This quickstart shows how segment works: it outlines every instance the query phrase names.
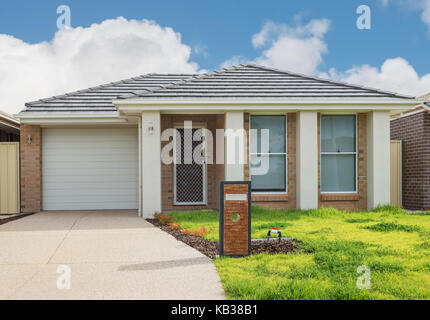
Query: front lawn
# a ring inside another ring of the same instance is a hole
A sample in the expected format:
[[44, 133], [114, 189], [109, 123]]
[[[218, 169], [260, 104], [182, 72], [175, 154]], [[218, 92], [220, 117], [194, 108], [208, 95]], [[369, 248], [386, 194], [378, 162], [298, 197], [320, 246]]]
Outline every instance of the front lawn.
[[[409, 215], [399, 208], [386, 207], [372, 212], [347, 213], [332, 209], [279, 211], [252, 207], [252, 238], [264, 238], [271, 227], [278, 227], [284, 235], [295, 238], [304, 244], [301, 252], [294, 254], [281, 254], [273, 255], [263, 254], [242, 258], [219, 258], [214, 261], [228, 298], [233, 299], [430, 299], [430, 215], [422, 214]], [[197, 229], [202, 226], [215, 231], [203, 236], [209, 240], [218, 241], [218, 213], [203, 211], [169, 213], [184, 228]], [[357, 289], [357, 280], [362, 274], [357, 273], [357, 268], [362, 265], [369, 266], [371, 273], [371, 289]]]

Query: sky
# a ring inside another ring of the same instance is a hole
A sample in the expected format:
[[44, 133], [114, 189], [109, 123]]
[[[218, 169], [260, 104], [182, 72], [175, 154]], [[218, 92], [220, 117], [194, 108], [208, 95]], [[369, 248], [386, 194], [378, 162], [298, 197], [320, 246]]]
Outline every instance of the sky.
[[[208, 72], [241, 63], [254, 63], [289, 71], [416, 96], [430, 92], [430, 0], [332, 0], [328, 1], [312, 0], [291, 1], [279, 0], [196, 1], [136, 0], [108, 1], [2, 0], [0, 4], [0, 109], [13, 114], [19, 113], [26, 102], [123, 79], [151, 72], [168, 73], [189, 73]], [[70, 28], [58, 29], [57, 22], [64, 12], [56, 13], [61, 4], [70, 7]], [[359, 29], [356, 24], [364, 12], [356, 10], [362, 5], [367, 5], [370, 10], [368, 29]]]

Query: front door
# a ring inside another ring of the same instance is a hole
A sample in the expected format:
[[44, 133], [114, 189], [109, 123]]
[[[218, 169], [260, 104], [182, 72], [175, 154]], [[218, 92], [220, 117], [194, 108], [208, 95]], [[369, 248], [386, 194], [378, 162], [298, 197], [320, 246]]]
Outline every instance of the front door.
[[176, 160], [174, 164], [174, 205], [206, 205], [206, 161], [202, 160], [205, 156], [205, 148], [202, 148], [204, 141], [204, 136], [202, 128], [185, 128], [178, 127], [174, 145], [175, 145], [175, 151], [174, 155]]

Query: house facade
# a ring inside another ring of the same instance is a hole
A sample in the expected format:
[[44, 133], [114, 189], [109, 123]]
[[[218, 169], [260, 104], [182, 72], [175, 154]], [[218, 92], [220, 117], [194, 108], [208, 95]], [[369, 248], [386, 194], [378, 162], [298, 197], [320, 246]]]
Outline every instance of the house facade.
[[396, 116], [392, 118], [390, 123], [391, 131], [391, 140], [402, 140], [402, 165], [403, 169], [402, 182], [402, 197], [403, 207], [412, 210], [430, 210], [430, 167], [429, 169], [430, 158], [430, 94], [419, 98], [423, 103], [414, 109]]
[[21, 122], [21, 208], [24, 213], [45, 210], [138, 209], [139, 215], [147, 218], [160, 211], [218, 208], [220, 181], [251, 181], [253, 204], [274, 208], [304, 208], [333, 207], [346, 210], [365, 210], [390, 202], [390, 115], [413, 108], [418, 102], [413, 98], [361, 87], [319, 79], [254, 65], [241, 65], [213, 73], [194, 75], [173, 74], [167, 75], [151, 74], [29, 103], [19, 115]]

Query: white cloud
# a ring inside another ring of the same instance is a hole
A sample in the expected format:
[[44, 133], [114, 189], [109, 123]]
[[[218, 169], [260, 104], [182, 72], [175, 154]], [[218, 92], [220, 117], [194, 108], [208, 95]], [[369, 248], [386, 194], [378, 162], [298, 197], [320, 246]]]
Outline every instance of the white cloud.
[[423, 0], [422, 3], [422, 7], [423, 11], [421, 15], [421, 18], [424, 23], [430, 28], [430, 0]]
[[201, 55], [206, 58], [209, 56], [209, 51], [207, 46], [203, 44], [198, 44], [193, 47], [194, 54]]
[[[330, 21], [326, 19], [315, 19], [304, 25], [299, 24], [294, 27], [284, 24], [279, 24], [269, 20], [258, 33], [253, 35], [252, 39], [252, 43], [255, 49], [264, 49], [260, 56], [250, 62], [300, 73], [312, 74], [316, 73], [318, 67], [322, 61], [322, 56], [328, 52], [327, 46], [323, 40], [324, 35], [328, 32], [330, 25]], [[249, 61], [245, 58], [240, 56], [236, 56], [224, 62], [221, 66], [225, 67], [239, 62], [243, 63]]]
[[330, 27], [330, 21], [325, 19], [311, 21], [307, 24], [294, 27], [284, 24], [278, 24], [271, 21], [267, 22], [258, 33], [252, 36], [252, 43], [255, 48], [268, 47], [260, 56], [252, 60], [241, 56], [235, 56], [223, 63], [221, 67], [227, 67], [237, 64], [250, 62], [273, 67], [288, 71], [298, 72], [353, 84], [376, 88], [414, 96], [420, 96], [430, 91], [430, 74], [420, 76], [411, 64], [403, 58], [387, 59], [380, 68], [368, 65], [355, 66], [344, 72], [332, 68], [328, 73], [319, 72], [319, 67], [323, 61], [323, 55], [328, 52], [327, 46], [323, 39]]
[[411, 11], [420, 11], [421, 13], [421, 19], [430, 29], [430, 0], [379, 0], [379, 4], [380, 3], [385, 7], [386, 7], [391, 4], [394, 4], [398, 6], [403, 10], [405, 9]]
[[415, 70], [413, 66], [408, 63], [409, 62], [399, 56], [398, 58], [388, 59], [384, 62], [380, 68], [367, 65], [355, 66], [345, 72], [339, 72], [332, 68], [328, 74], [319, 74], [323, 77], [328, 77], [334, 80], [342, 81], [354, 84], [381, 89], [414, 96], [420, 96], [430, 92], [430, 74], [427, 74], [420, 77]]
[[223, 62], [220, 67], [223, 68], [228, 68], [237, 65], [242, 64], [253, 63], [253, 61], [251, 61], [242, 56], [233, 56], [233, 57]]
[[106, 20], [99, 24], [94, 24], [86, 28], [80, 27], [58, 31], [51, 42], [44, 42], [33, 44], [27, 43], [10, 35], [0, 34], [0, 86], [1, 102], [0, 109], [10, 113], [16, 113], [24, 107], [24, 103], [33, 100], [122, 79], [151, 72], [171, 72], [192, 73], [197, 71], [198, 66], [189, 60], [191, 51], [190, 47], [182, 43], [180, 34], [167, 27], [162, 27], [154, 22], [146, 20], [137, 21], [120, 18], [110, 20]]

